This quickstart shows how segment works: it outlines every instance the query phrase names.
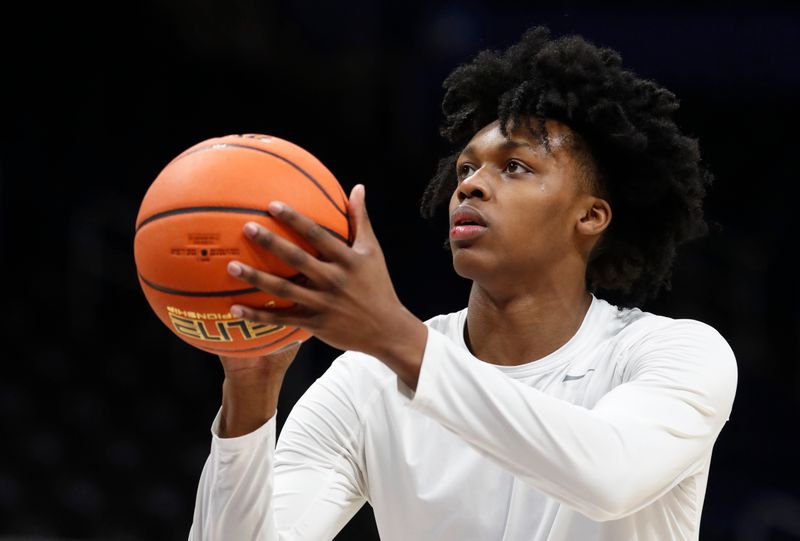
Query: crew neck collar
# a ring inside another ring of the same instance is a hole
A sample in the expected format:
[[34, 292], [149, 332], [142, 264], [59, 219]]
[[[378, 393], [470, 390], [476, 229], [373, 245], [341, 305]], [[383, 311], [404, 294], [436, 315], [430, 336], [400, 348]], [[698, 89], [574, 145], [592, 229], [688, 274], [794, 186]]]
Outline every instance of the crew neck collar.
[[600, 300], [591, 292], [592, 298], [590, 305], [578, 329], [570, 339], [554, 351], [538, 359], [518, 365], [510, 366], [489, 363], [474, 356], [467, 346], [464, 337], [468, 308], [463, 309], [460, 313], [457, 328], [457, 341], [475, 361], [492, 366], [511, 376], [522, 377], [548, 371], [557, 366], [569, 362], [591, 332], [592, 322], [596, 320], [601, 310]]

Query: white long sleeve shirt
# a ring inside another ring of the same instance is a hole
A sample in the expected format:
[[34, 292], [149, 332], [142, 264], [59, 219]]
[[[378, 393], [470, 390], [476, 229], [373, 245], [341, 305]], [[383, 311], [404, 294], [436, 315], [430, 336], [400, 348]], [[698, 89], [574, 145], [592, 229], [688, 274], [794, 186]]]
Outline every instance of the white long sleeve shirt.
[[367, 500], [372, 505], [382, 541], [502, 540], [509, 541], [594, 541], [697, 540], [713, 445], [731, 410], [737, 381], [736, 358], [725, 340], [714, 328], [693, 319], [673, 319], [634, 309], [621, 309], [595, 297], [577, 333], [555, 352], [533, 362], [511, 367], [488, 364], [473, 356], [463, 341], [467, 309], [431, 318], [417, 390], [412, 392], [379, 360], [357, 352], [343, 353], [294, 406], [275, 448], [275, 418], [248, 435], [227, 439], [218, 438], [219, 415], [212, 425], [211, 452], [201, 476], [190, 540], [330, 540]]

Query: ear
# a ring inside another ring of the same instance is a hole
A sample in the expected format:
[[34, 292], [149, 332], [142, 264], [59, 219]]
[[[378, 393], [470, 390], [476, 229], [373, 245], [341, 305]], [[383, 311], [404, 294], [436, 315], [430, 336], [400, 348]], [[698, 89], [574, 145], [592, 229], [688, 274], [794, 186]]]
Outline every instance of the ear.
[[593, 196], [588, 196], [582, 206], [581, 204], [579, 218], [576, 227], [580, 234], [588, 236], [599, 236], [609, 225], [612, 218], [612, 213], [610, 205], [606, 200]]

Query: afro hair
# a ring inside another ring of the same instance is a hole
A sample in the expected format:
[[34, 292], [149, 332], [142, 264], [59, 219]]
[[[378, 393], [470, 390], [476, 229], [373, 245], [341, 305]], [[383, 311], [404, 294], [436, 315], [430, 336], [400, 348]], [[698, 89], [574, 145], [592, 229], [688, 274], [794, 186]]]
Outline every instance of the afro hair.
[[594, 177], [588, 184], [613, 207], [613, 220], [591, 253], [586, 272], [587, 289], [608, 291], [620, 306], [637, 306], [657, 296], [662, 289], [669, 289], [676, 249], [681, 243], [705, 235], [709, 229], [703, 215], [702, 202], [713, 176], [702, 166], [697, 140], [682, 134], [672, 117], [680, 104], [672, 92], [623, 68], [618, 52], [595, 46], [578, 35], [552, 39], [546, 27], [528, 29], [520, 41], [504, 51], [483, 50], [469, 63], [456, 68], [444, 81], [442, 136], [454, 147], [455, 153], [441, 160], [423, 195], [420, 208], [422, 216], [432, 220], [442, 206], [446, 206], [457, 185], [455, 162], [460, 151], [478, 130], [497, 119], [506, 137], [509, 128], [530, 123], [529, 118], [539, 119], [536, 133], [547, 148], [546, 118], [556, 120], [568, 126], [581, 140], [582, 153], [590, 156]]

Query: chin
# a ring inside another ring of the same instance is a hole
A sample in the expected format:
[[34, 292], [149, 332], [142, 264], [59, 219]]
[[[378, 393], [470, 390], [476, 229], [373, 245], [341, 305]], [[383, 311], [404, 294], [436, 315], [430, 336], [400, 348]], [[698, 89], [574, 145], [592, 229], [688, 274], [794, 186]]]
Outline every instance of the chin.
[[477, 257], [470, 253], [455, 251], [453, 254], [453, 266], [455, 273], [466, 279], [476, 281], [480, 281], [481, 277], [486, 275], [492, 271]]

